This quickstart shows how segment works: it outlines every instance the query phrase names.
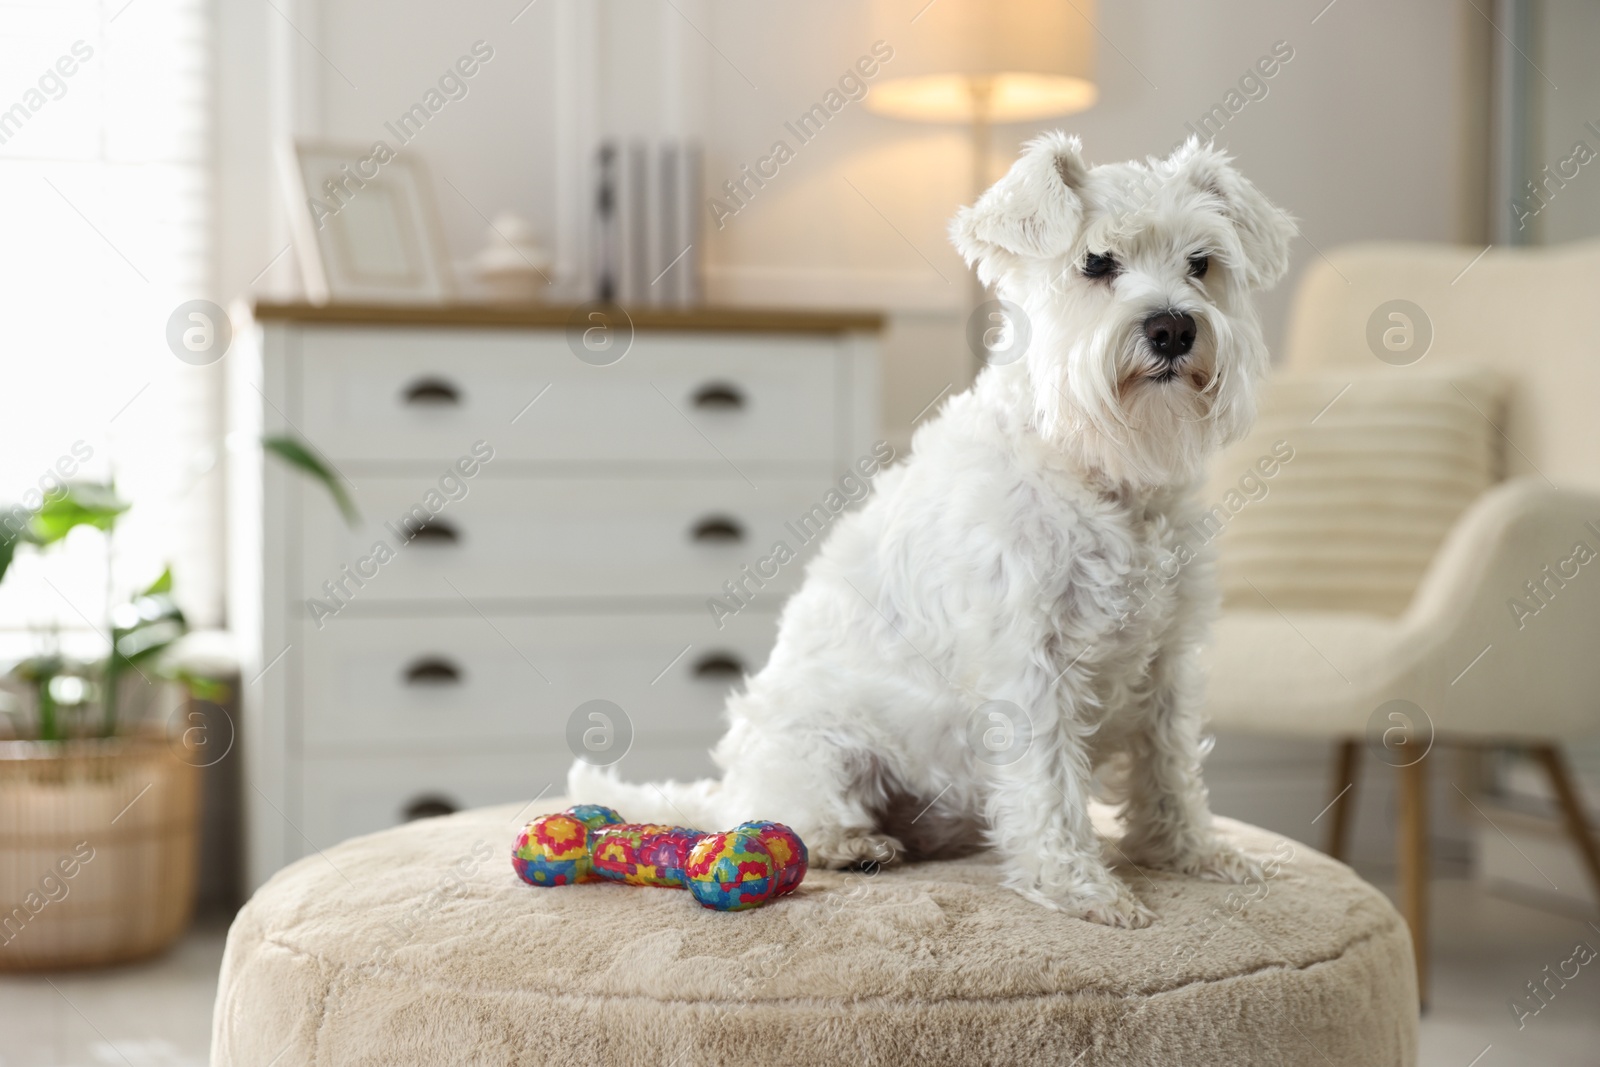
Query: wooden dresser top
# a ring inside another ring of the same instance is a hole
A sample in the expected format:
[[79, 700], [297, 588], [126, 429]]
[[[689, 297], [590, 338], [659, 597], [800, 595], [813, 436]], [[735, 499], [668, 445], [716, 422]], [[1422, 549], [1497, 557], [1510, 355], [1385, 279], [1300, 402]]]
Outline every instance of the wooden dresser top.
[[[285, 321], [303, 324], [505, 328], [585, 328], [585, 308], [570, 305], [458, 303], [438, 304], [339, 304], [315, 305], [307, 303], [262, 301], [253, 306], [257, 321]], [[658, 308], [627, 308], [627, 315], [637, 330], [830, 334], [882, 331], [883, 315], [867, 312], [730, 307]]]

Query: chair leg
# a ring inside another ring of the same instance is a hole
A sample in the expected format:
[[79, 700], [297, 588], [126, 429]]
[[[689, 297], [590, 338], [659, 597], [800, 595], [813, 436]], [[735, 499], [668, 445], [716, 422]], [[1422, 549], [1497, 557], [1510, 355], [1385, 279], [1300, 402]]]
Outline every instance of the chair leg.
[[1544, 769], [1554, 790], [1568, 832], [1585, 863], [1596, 894], [1596, 900], [1600, 903], [1600, 851], [1585, 813], [1584, 804], [1578, 793], [1560, 748], [1556, 745], [1542, 745], [1534, 748], [1533, 753]]
[[1426, 1007], [1429, 985], [1428, 911], [1430, 855], [1426, 788], [1427, 784], [1426, 763], [1425, 759], [1399, 769], [1398, 795], [1397, 862], [1400, 911], [1409, 925], [1413, 942], [1419, 997], [1422, 1005]]
[[1348, 841], [1355, 810], [1356, 784], [1360, 765], [1361, 741], [1351, 739], [1336, 743], [1334, 772], [1330, 786], [1330, 821], [1326, 836], [1326, 853], [1336, 860], [1347, 862]]

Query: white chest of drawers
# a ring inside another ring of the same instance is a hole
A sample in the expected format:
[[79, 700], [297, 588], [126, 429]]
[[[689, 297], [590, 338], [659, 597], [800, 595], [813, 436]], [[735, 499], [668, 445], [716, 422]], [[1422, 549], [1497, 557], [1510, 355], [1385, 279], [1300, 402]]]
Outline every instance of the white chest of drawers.
[[[878, 418], [876, 316], [717, 311], [637, 313], [627, 355], [603, 367], [579, 358], [567, 310], [259, 306], [256, 326], [230, 357], [230, 623], [244, 647], [241, 739], [251, 887], [288, 862], [346, 837], [452, 808], [528, 798], [560, 787], [590, 700], [612, 702], [602, 758], [632, 777], [707, 774], [726, 690], [767, 657], [781, 600], [799, 579], [804, 562], [790, 565], [720, 627], [707, 603], [781, 539], [800, 547], [785, 527], [811, 511], [857, 460], [872, 453]], [[348, 481], [362, 519], [348, 526], [321, 487], [249, 445], [262, 435], [291, 434], [304, 439]]]

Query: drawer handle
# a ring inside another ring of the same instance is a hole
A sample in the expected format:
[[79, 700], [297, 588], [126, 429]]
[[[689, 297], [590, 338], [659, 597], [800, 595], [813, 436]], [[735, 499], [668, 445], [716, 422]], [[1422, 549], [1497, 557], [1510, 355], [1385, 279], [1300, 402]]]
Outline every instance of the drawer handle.
[[458, 805], [446, 797], [435, 794], [423, 794], [412, 799], [403, 809], [403, 819], [407, 822], [453, 814], [460, 810]]
[[424, 657], [412, 663], [406, 670], [404, 675], [406, 684], [415, 686], [424, 685], [445, 685], [460, 684], [462, 673], [457, 666], [448, 660], [440, 657]]
[[693, 668], [694, 674], [697, 679], [712, 681], [732, 681], [741, 677], [746, 673], [743, 661], [731, 653], [715, 652], [702, 657]]
[[424, 377], [413, 382], [404, 390], [405, 403], [417, 405], [452, 405], [460, 403], [460, 392], [457, 387], [448, 381], [437, 377]]
[[460, 542], [461, 536], [456, 527], [446, 520], [434, 518], [420, 526], [410, 530], [411, 542], [420, 545], [441, 546], [454, 545]]
[[732, 383], [714, 382], [703, 386], [694, 394], [693, 403], [696, 408], [707, 410], [738, 410], [745, 406], [745, 397], [742, 391]]
[[744, 538], [744, 529], [735, 519], [721, 516], [713, 516], [703, 519], [694, 526], [691, 536], [695, 542], [720, 544], [741, 542]]

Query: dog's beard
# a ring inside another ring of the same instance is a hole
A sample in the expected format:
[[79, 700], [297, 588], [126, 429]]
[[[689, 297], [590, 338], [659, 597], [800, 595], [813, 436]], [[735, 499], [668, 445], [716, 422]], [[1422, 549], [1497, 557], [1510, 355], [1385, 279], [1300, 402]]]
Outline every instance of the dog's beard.
[[[1193, 351], [1173, 362], [1154, 355], [1137, 324], [1104, 324], [1077, 336], [1062, 358], [1029, 361], [1040, 433], [1085, 464], [1117, 481], [1143, 487], [1180, 484], [1196, 478], [1217, 450], [1241, 436], [1254, 418], [1253, 382], [1267, 361], [1257, 328], [1216, 315], [1197, 316], [1198, 335]], [[1051, 351], [1048, 343], [1033, 348], [1034, 353]]]

